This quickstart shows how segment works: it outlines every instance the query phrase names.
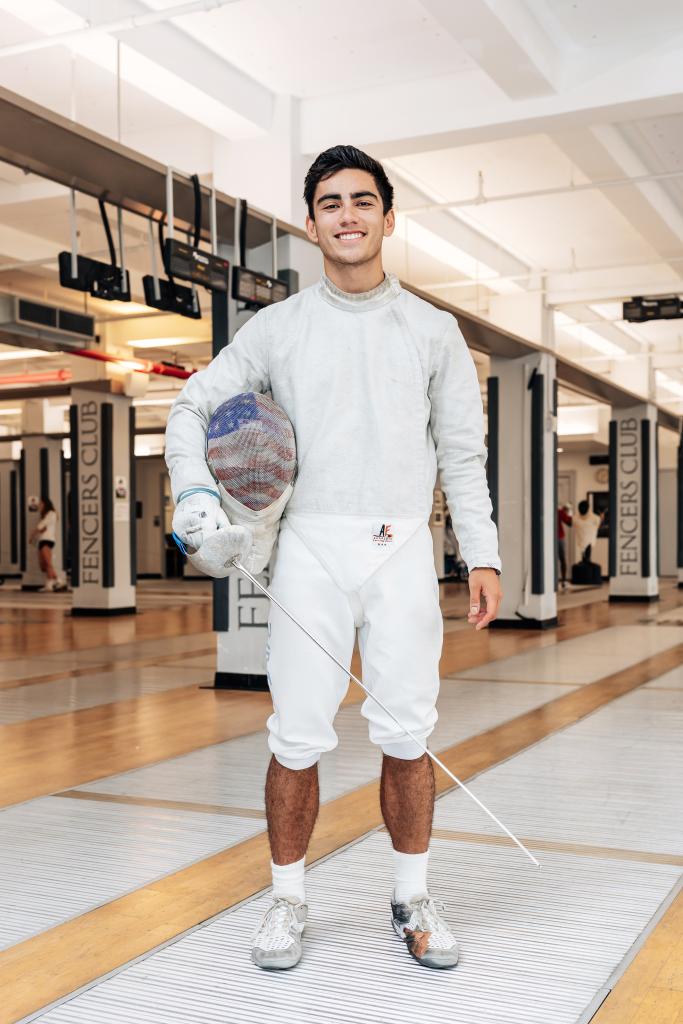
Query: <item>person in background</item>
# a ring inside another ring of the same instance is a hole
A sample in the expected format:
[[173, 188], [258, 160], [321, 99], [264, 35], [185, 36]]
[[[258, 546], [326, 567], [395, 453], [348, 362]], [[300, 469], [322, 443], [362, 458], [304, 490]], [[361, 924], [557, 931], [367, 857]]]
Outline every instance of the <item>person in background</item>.
[[47, 577], [46, 585], [42, 589], [46, 591], [53, 591], [62, 589], [52, 562], [52, 551], [55, 545], [56, 537], [57, 515], [53, 504], [48, 496], [41, 496], [39, 508], [40, 520], [30, 536], [31, 543], [37, 544], [38, 550], [38, 557], [41, 570]]
[[567, 586], [567, 566], [565, 526], [572, 526], [573, 521], [572, 510], [572, 506], [568, 503], [567, 503], [557, 509], [558, 545], [558, 554], [561, 572], [560, 586], [563, 591]]
[[574, 521], [575, 532], [578, 548], [581, 553], [581, 561], [590, 563], [592, 546], [596, 541], [599, 529], [604, 519], [604, 512], [600, 516], [589, 510], [589, 503], [586, 499], [578, 503], [578, 514]]

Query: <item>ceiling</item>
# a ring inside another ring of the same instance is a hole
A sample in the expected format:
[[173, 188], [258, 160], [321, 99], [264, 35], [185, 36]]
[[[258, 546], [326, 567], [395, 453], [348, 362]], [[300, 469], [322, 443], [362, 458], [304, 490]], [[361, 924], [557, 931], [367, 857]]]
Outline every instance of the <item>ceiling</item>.
[[[560, 0], [348, 0], [342, 8], [328, 0], [214, 0], [179, 18], [171, 15], [180, 0], [119, 0], [114, 6], [83, 0], [0, 0], [0, 85], [163, 162], [212, 178], [218, 188], [302, 225], [301, 179], [314, 153], [335, 142], [351, 140], [382, 159], [397, 190], [397, 234], [385, 246], [386, 266], [422, 289], [560, 353], [675, 413], [683, 414], [683, 319], [630, 326], [621, 320], [621, 302], [632, 295], [683, 294], [683, 7], [678, 0], [604, 0], [600, 3]], [[55, 253], [70, 246], [69, 195], [64, 188], [0, 163], [0, 288], [83, 308], [84, 296], [58, 288]], [[88, 301], [114, 346], [154, 336], [174, 339], [144, 354], [201, 366], [211, 354], [196, 325], [158, 323], [142, 309]], [[125, 245], [136, 300], [142, 300], [140, 278], [150, 268], [146, 222], [127, 213], [124, 219]], [[79, 251], [104, 257], [106, 245], [95, 201], [78, 197]]]

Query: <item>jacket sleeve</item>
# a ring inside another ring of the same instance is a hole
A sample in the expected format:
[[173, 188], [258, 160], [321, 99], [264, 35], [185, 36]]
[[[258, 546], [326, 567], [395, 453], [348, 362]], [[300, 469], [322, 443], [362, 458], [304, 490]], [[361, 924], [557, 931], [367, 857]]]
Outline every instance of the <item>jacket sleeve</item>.
[[469, 569], [488, 567], [501, 570], [496, 527], [492, 519], [492, 508], [485, 469], [487, 452], [484, 441], [483, 409], [475, 365], [456, 320], [450, 316], [450, 322], [444, 334], [434, 346], [428, 395], [431, 403], [430, 424], [435, 444], [441, 483], [445, 494], [462, 555]]
[[220, 405], [235, 395], [247, 391], [263, 393], [270, 389], [268, 365], [266, 319], [262, 313], [251, 318], [236, 334], [233, 341], [221, 350], [209, 365], [189, 378], [170, 410], [166, 432], [166, 461], [170, 474], [172, 494], [175, 502], [183, 491], [196, 486], [215, 488], [216, 484], [206, 462], [207, 432], [211, 416]]

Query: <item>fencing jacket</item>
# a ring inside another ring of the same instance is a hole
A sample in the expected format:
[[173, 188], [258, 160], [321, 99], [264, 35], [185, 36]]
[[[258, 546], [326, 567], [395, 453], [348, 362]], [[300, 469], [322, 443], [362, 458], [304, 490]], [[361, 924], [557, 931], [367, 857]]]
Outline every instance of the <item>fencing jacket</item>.
[[497, 537], [486, 478], [482, 402], [474, 363], [454, 317], [402, 289], [395, 275], [390, 275], [373, 291], [357, 294], [343, 293], [325, 276], [314, 286], [257, 313], [207, 367], [190, 378], [170, 411], [166, 437], [166, 456], [175, 501], [190, 486], [216, 487], [206, 462], [206, 433], [211, 415], [222, 402], [242, 391], [270, 392], [292, 421], [296, 436], [298, 476], [285, 514], [292, 524], [320, 521], [320, 517], [393, 518], [422, 524], [430, 517], [437, 466], [462, 554], [469, 568], [490, 567], [500, 570]]

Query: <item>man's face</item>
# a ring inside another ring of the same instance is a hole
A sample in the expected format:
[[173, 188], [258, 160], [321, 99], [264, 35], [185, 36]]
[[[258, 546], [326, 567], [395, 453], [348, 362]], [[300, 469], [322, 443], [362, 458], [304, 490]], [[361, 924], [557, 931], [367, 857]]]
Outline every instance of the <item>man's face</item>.
[[314, 220], [307, 216], [306, 225], [309, 238], [319, 246], [325, 258], [332, 262], [348, 265], [362, 264], [373, 260], [379, 253], [383, 239], [393, 233], [395, 221], [393, 210], [384, 215], [380, 194], [371, 173], [355, 169], [343, 169], [318, 184], [313, 200]]

